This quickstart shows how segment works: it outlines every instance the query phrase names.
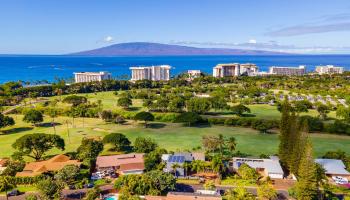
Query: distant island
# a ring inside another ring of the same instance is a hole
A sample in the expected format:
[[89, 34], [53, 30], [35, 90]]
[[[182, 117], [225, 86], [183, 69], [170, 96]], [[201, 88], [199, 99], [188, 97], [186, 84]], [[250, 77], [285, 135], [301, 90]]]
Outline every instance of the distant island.
[[196, 55], [284, 55], [287, 53], [275, 52], [271, 51], [251, 50], [240, 49], [218, 48], [203, 48], [193, 47], [178, 45], [173, 45], [156, 43], [140, 42], [134, 42], [130, 43], [123, 43], [111, 45], [106, 47], [74, 53], [68, 55], [91, 56], [182, 56], [187, 55], [191, 56]]

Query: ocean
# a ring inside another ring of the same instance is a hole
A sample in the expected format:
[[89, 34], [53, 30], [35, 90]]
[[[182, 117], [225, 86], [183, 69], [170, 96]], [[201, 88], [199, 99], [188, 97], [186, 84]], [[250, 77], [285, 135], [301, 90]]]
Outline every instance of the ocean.
[[254, 63], [259, 67], [259, 71], [268, 71], [269, 66], [294, 66], [305, 65], [308, 71], [314, 70], [315, 66], [331, 64], [345, 67], [348, 70], [350, 70], [350, 55], [289, 55], [267, 56], [169, 56], [147, 57], [97, 57], [75, 56], [4, 56], [0, 56], [0, 83], [11, 81], [16, 81], [20, 80], [34, 82], [40, 80], [47, 80], [51, 82], [56, 80], [56, 78], [62, 78], [66, 79], [73, 78], [73, 72], [92, 71], [107, 71], [112, 73], [113, 77], [118, 78], [125, 78], [131, 74], [129, 67], [134, 66], [143, 66], [167, 64], [172, 66], [171, 73], [172, 76], [191, 69], [197, 69], [210, 74], [212, 73], [212, 68], [219, 63], [230, 63], [234, 62], [243, 63]]

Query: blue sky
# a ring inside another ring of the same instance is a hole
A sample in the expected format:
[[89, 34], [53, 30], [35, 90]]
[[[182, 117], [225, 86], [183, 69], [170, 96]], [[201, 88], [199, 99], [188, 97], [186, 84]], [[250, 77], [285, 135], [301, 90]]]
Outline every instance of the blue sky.
[[345, 0], [0, 0], [0, 54], [61, 54], [96, 48], [116, 43], [140, 41], [187, 45], [192, 46], [256, 49], [305, 53], [350, 53], [350, 0]]

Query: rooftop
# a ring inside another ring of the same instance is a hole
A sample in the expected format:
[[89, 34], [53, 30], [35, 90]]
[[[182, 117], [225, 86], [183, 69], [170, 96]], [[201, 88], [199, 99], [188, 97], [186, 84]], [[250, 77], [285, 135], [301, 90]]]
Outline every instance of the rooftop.
[[107, 167], [119, 166], [134, 163], [144, 163], [144, 154], [142, 153], [131, 153], [129, 154], [125, 154], [106, 156], [98, 156], [96, 162], [96, 166], [104, 168]]
[[77, 160], [71, 160], [68, 156], [60, 154], [55, 156], [50, 159], [45, 161], [33, 162], [27, 163], [25, 167], [22, 172], [18, 172], [15, 176], [36, 176], [48, 171], [57, 171], [63, 168], [64, 166], [69, 165], [78, 165], [78, 167], [81, 163]]
[[241, 164], [245, 163], [251, 167], [256, 169], [257, 168], [262, 168], [268, 171], [268, 173], [281, 174], [283, 174], [284, 173], [279, 162], [279, 160], [274, 157], [271, 159], [262, 159], [244, 158], [233, 158], [234, 164], [233, 162], [233, 167], [237, 169]]
[[350, 172], [349, 172], [345, 169], [346, 167], [342, 161], [341, 160], [331, 159], [315, 159], [315, 162], [323, 166], [323, 168], [326, 170], [326, 174], [344, 175], [350, 175]]
[[103, 71], [99, 72], [74, 72], [74, 74], [78, 74], [91, 75], [102, 75], [111, 74], [108, 72]]

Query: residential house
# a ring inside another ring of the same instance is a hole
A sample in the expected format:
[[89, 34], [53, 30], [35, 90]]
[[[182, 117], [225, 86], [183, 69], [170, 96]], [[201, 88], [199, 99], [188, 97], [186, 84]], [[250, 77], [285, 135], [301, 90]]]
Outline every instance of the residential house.
[[244, 158], [239, 158], [237, 157], [233, 158], [233, 162], [232, 166], [234, 171], [237, 171], [240, 166], [244, 163], [253, 168], [259, 173], [264, 176], [268, 176], [273, 179], [283, 179], [284, 175], [284, 173], [277, 157], [271, 155], [270, 159], [264, 159]]
[[55, 156], [48, 160], [43, 161], [33, 162], [27, 163], [23, 171], [16, 174], [17, 177], [31, 177], [39, 175], [46, 172], [52, 172], [60, 170], [66, 166], [69, 165], [73, 165], [80, 166], [81, 162], [77, 160], [71, 160], [68, 156], [61, 154]]
[[162, 157], [162, 161], [166, 163], [166, 166], [163, 171], [166, 172], [170, 173], [174, 173], [174, 167], [172, 166], [176, 165], [178, 166], [175, 170], [175, 175], [178, 176], [185, 176], [185, 170], [183, 167], [184, 163], [189, 162], [191, 162], [195, 160], [200, 160], [205, 161], [205, 157], [204, 153], [190, 153], [184, 152], [186, 153], [176, 153], [172, 155], [173, 154], [163, 154]]
[[107, 156], [98, 156], [96, 162], [96, 167], [97, 171], [106, 171], [113, 170], [122, 175], [131, 174], [142, 174], [145, 168], [144, 165], [144, 154], [142, 153], [132, 153], [128, 154], [115, 155]]
[[344, 164], [341, 160], [333, 159], [315, 159], [315, 162], [321, 165], [325, 170], [326, 175], [331, 177], [334, 176], [339, 176], [350, 179], [350, 171], [349, 173], [346, 169], [346, 167]]
[[0, 160], [0, 175], [2, 172], [3, 171], [7, 168], [6, 167], [7, 163], [9, 159], [5, 158], [1, 159]]
[[218, 194], [203, 194], [197, 193], [179, 192], [169, 192], [166, 197], [162, 196], [145, 196], [145, 199], [148, 200], [222, 200], [222, 197]]

